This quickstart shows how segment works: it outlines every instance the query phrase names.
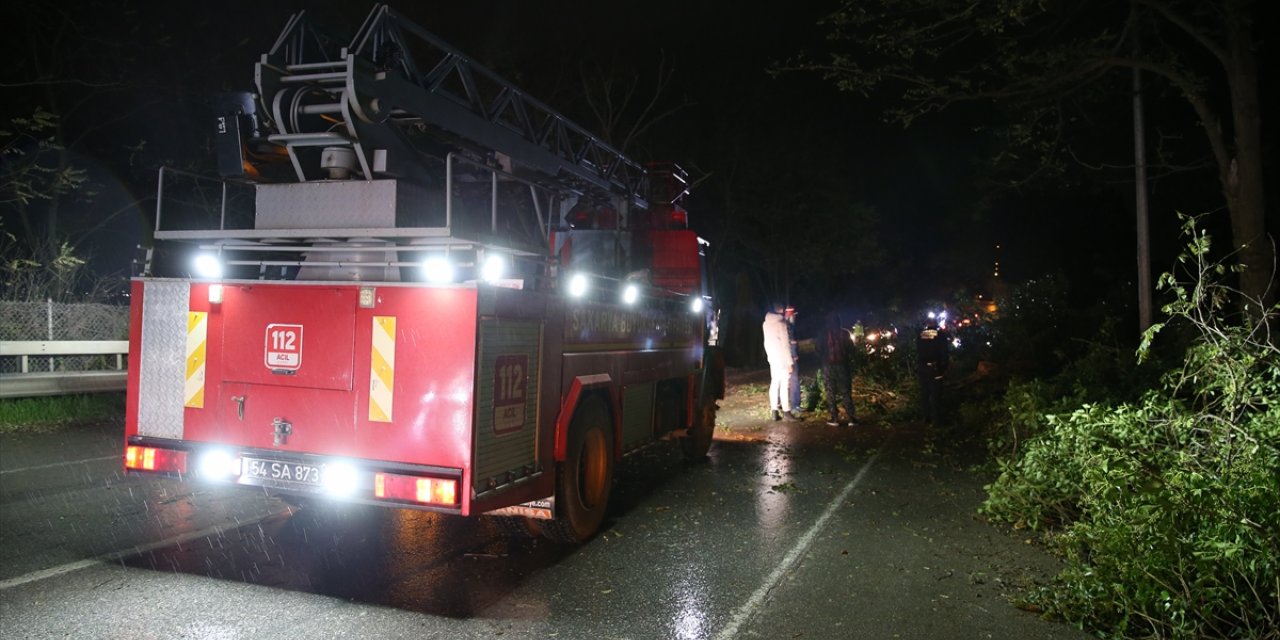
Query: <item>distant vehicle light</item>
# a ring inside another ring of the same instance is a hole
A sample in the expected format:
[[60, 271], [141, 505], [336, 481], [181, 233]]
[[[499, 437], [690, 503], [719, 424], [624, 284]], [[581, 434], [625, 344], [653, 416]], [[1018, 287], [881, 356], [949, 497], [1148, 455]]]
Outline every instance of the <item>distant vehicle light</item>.
[[481, 272], [481, 279], [488, 283], [493, 283], [500, 279], [505, 275], [507, 266], [507, 258], [500, 254], [491, 254], [485, 258]]
[[634, 284], [628, 284], [624, 289], [622, 298], [624, 303], [628, 304], [628, 305], [636, 303], [639, 298], [639, 288]]
[[569, 285], [569, 294], [573, 297], [582, 297], [586, 294], [588, 287], [588, 280], [584, 274], [575, 274], [570, 278]]
[[358, 475], [356, 470], [351, 464], [343, 462], [331, 462], [326, 465], [322, 478], [322, 483], [327, 492], [332, 495], [341, 497], [352, 494], [356, 489], [358, 482]]
[[453, 265], [447, 257], [441, 256], [433, 256], [426, 259], [423, 263], [423, 271], [424, 275], [429, 282], [436, 284], [448, 284], [454, 282], [455, 270]]
[[214, 255], [206, 253], [201, 253], [196, 255], [193, 261], [193, 269], [197, 277], [208, 279], [219, 279], [223, 277], [223, 263]]
[[705, 307], [705, 303], [702, 297], [694, 297], [691, 302], [690, 308], [693, 313], [701, 313]]

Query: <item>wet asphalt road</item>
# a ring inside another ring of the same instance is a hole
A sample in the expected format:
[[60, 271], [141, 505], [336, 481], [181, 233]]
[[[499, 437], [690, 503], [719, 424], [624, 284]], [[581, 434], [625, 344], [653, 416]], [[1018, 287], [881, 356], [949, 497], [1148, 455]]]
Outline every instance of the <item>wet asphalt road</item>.
[[685, 465], [673, 447], [654, 447], [623, 462], [605, 531], [580, 548], [507, 537], [488, 521], [373, 508], [316, 507], [297, 510], [257, 491], [121, 476], [119, 428], [104, 424], [44, 434], [0, 435], [0, 637], [9, 638], [592, 638], [665, 639], [787, 638], [1084, 638], [1082, 633], [1015, 608], [1006, 599], [1054, 566], [1053, 561], [1024, 540], [975, 519], [982, 480], [932, 454], [930, 441], [909, 429], [872, 426], [836, 431], [821, 424], [737, 423], [719, 436], [707, 464]]

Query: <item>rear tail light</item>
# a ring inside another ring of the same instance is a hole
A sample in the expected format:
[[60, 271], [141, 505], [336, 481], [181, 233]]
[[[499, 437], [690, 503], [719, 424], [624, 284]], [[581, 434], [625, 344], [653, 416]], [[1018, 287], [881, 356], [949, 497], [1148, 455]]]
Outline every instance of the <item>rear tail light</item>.
[[160, 448], [136, 446], [127, 446], [125, 453], [125, 469], [174, 473], [187, 473], [187, 452]]
[[457, 506], [457, 480], [386, 473], [375, 473], [374, 494], [377, 499], [401, 501], [444, 506]]

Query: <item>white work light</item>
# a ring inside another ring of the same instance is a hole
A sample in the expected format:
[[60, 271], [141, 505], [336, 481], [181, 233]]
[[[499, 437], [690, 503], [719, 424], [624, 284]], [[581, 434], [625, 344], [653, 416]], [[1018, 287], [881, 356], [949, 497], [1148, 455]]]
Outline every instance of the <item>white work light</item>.
[[322, 478], [323, 486], [329, 494], [340, 497], [349, 495], [355, 491], [357, 484], [357, 471], [351, 464], [344, 462], [331, 462], [325, 466]]
[[500, 254], [491, 254], [486, 257], [481, 270], [481, 279], [488, 283], [493, 283], [502, 278], [505, 274], [507, 265], [507, 261], [506, 257]]
[[629, 305], [635, 303], [639, 298], [639, 288], [634, 284], [628, 284], [624, 287], [622, 298], [624, 303]]
[[223, 267], [222, 263], [215, 255], [206, 253], [201, 253], [196, 255], [193, 261], [193, 265], [194, 271], [197, 277], [209, 279], [220, 279], [223, 275]]
[[429, 282], [437, 284], [447, 284], [453, 282], [454, 278], [454, 267], [447, 257], [438, 255], [427, 258], [423, 264], [423, 269], [424, 275]]
[[216, 449], [204, 453], [200, 459], [199, 467], [201, 474], [205, 479], [214, 480], [224, 480], [239, 473], [239, 460], [223, 449]]
[[575, 274], [570, 278], [569, 285], [569, 294], [573, 297], [582, 297], [586, 294], [588, 287], [588, 280], [584, 274]]

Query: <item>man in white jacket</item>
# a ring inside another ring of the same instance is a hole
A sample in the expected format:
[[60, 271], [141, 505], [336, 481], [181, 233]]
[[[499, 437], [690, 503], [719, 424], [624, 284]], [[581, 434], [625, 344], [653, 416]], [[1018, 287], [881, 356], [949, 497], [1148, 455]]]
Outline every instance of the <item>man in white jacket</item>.
[[770, 312], [766, 313], [763, 324], [764, 346], [770, 366], [771, 379], [769, 393], [769, 402], [773, 419], [795, 421], [799, 419], [793, 412], [791, 393], [791, 373], [796, 364], [793, 354], [790, 336], [790, 325], [785, 317], [783, 304], [776, 304]]

